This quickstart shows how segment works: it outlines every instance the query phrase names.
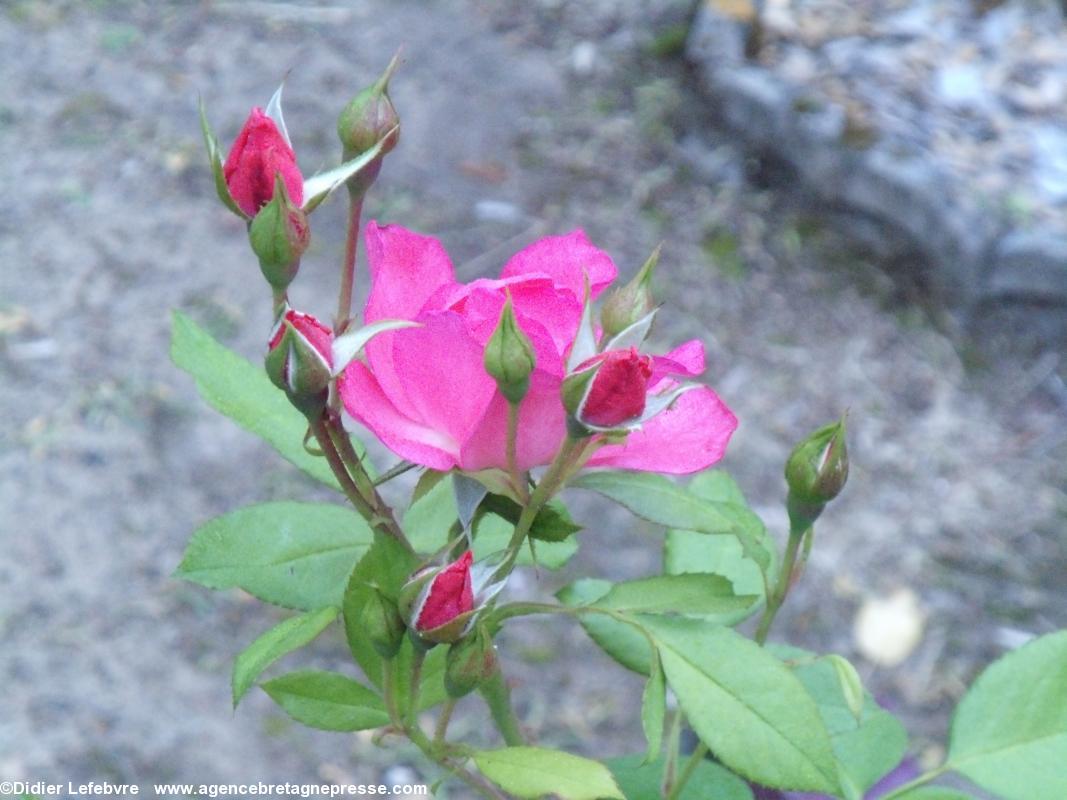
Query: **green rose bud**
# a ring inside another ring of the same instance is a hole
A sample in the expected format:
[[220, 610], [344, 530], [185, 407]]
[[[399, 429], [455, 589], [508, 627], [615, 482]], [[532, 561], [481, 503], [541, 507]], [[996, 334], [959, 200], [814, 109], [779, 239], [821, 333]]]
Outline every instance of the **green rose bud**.
[[536, 364], [536, 356], [531, 342], [518, 325], [511, 298], [509, 294], [503, 307], [498, 325], [487, 343], [484, 355], [484, 365], [487, 373], [495, 380], [500, 391], [510, 403], [517, 404], [524, 398], [529, 389], [530, 377]]
[[601, 313], [601, 322], [605, 336], [609, 338], [614, 336], [645, 317], [655, 308], [651, 287], [652, 275], [660, 257], [661, 245], [658, 245], [633, 279], [626, 285], [613, 291], [604, 302]]
[[494, 645], [485, 625], [479, 624], [472, 633], [463, 639], [451, 645], [446, 657], [445, 678], [445, 687], [450, 697], [458, 699], [468, 694], [491, 676], [496, 668], [496, 655]]
[[384, 596], [378, 588], [374, 587], [360, 615], [360, 624], [374, 648], [383, 659], [392, 659], [401, 647], [406, 628], [395, 603]]
[[786, 463], [785, 476], [789, 489], [788, 503], [790, 515], [795, 527], [806, 527], [818, 517], [827, 503], [835, 498], [843, 488], [847, 480], [849, 468], [846, 440], [845, 417], [840, 420], [818, 429], [795, 447]]
[[273, 289], [280, 292], [285, 291], [298, 272], [301, 257], [308, 247], [310, 240], [310, 230], [306, 213], [291, 202], [282, 176], [279, 172], [275, 178], [275, 189], [272, 199], [258, 211], [249, 226], [249, 237], [252, 249], [258, 258], [264, 276]]
[[388, 93], [388, 83], [398, 63], [399, 53], [393, 57], [382, 76], [375, 83], [358, 93], [343, 110], [338, 118], [337, 131], [343, 150], [343, 161], [349, 161], [384, 140], [380, 155], [370, 164], [350, 179], [347, 184], [350, 192], [354, 197], [362, 197], [377, 178], [385, 155], [395, 148], [399, 140], [399, 117]]

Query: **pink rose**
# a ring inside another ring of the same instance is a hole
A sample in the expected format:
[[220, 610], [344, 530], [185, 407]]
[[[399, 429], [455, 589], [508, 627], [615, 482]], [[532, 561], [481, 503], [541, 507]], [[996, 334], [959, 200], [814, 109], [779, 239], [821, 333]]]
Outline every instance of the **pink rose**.
[[303, 200], [303, 180], [293, 150], [272, 119], [256, 106], [251, 112], [233, 144], [223, 166], [223, 174], [233, 200], [248, 216], [255, 216], [261, 207], [267, 204], [273, 197], [276, 174], [281, 174], [290, 199], [296, 207], [300, 207]]
[[[500, 279], [479, 279], [467, 284], [456, 283], [450, 260], [439, 242], [394, 225], [368, 224], [366, 238], [372, 285], [365, 311], [365, 324], [388, 318], [416, 320], [421, 326], [380, 334], [366, 346], [367, 363], [352, 362], [338, 382], [345, 409], [401, 457], [440, 471], [456, 467], [470, 471], [506, 467], [507, 402], [484, 367], [484, 348], [498, 322], [508, 292], [511, 296], [519, 326], [532, 343], [537, 358], [529, 389], [520, 406], [517, 464], [520, 470], [550, 463], [566, 434], [565, 414], [560, 395], [566, 358], [580, 325], [585, 278], [595, 299], [618, 274], [611, 257], [591, 244], [583, 232], [544, 238], [516, 254], [505, 265]], [[719, 460], [738, 421], [711, 389], [702, 386], [680, 396], [671, 407], [628, 435], [626, 443], [601, 448], [589, 464], [680, 474], [700, 470]], [[669, 375], [695, 376], [704, 371], [704, 347], [694, 339], [663, 357], [653, 357], [649, 392], [675, 384]]]
[[601, 354], [580, 365], [578, 371], [600, 363], [577, 415], [577, 421], [600, 428], [614, 428], [619, 427], [639, 417], [645, 411], [649, 380], [653, 373], [651, 357], [639, 354], [635, 347], [628, 350], [616, 350]]

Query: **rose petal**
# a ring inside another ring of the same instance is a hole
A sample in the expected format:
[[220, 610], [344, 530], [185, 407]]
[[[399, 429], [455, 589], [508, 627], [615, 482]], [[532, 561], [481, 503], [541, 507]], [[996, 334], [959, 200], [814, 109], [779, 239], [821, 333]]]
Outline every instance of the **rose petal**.
[[588, 275], [591, 293], [594, 298], [617, 277], [617, 270], [609, 255], [592, 244], [582, 230], [576, 230], [566, 235], [546, 237], [530, 245], [512, 257], [503, 268], [502, 277], [507, 278], [524, 274], [541, 274], [550, 277], [558, 287], [566, 289], [581, 303], [584, 295], [584, 283]]
[[589, 462], [590, 466], [607, 466], [672, 474], [687, 474], [707, 468], [721, 459], [731, 436], [737, 426], [737, 418], [710, 388], [703, 387], [685, 393], [677, 400], [672, 408], [654, 417], [639, 430], [630, 433], [625, 444], [608, 446], [598, 451]]

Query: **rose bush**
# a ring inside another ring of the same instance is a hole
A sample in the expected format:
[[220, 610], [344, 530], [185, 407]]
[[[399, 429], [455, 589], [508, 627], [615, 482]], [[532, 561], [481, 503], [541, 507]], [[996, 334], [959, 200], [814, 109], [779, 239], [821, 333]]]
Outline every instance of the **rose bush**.
[[[533, 344], [537, 363], [520, 410], [516, 465], [523, 470], [550, 462], [566, 435], [566, 415], [560, 396], [567, 360], [582, 318], [585, 280], [593, 300], [617, 277], [613, 259], [592, 244], [582, 231], [544, 238], [516, 254], [505, 265], [499, 279], [479, 279], [467, 284], [457, 282], [447, 253], [437, 240], [399, 227], [370, 222], [365, 234], [372, 284], [364, 315], [367, 325], [386, 318], [413, 320], [421, 326], [383, 334], [366, 345], [366, 363], [353, 362], [338, 383], [346, 410], [401, 457], [433, 469], [474, 471], [505, 467], [508, 402], [483, 366], [485, 348], [510, 293], [520, 327]], [[680, 396], [670, 408], [630, 434], [624, 444], [603, 446], [588, 464], [678, 474], [699, 471], [720, 460], [738, 421], [710, 387], [701, 387]], [[704, 346], [695, 339], [652, 361], [648, 390], [661, 390], [675, 383], [672, 375], [697, 376], [705, 370]]]

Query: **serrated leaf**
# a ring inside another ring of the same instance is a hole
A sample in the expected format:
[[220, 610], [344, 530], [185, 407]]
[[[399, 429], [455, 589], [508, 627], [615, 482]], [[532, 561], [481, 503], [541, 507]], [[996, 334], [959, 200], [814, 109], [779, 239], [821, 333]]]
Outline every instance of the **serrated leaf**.
[[657, 643], [667, 681], [695, 732], [723, 764], [744, 777], [769, 787], [834, 794], [839, 792], [837, 770], [830, 739], [814, 701], [794, 675], [774, 656], [733, 630], [697, 620], [643, 615], [639, 620]]
[[[598, 646], [621, 665], [639, 674], [649, 676], [652, 651], [646, 637], [631, 625], [601, 614], [589, 613], [578, 617], [582, 627]], [[557, 592], [556, 597], [564, 604], [570, 606], [591, 606], [610, 591], [612, 584], [605, 580], [588, 578], [578, 580]]]
[[536, 800], [546, 795], [555, 795], [564, 800], [625, 800], [610, 771], [598, 762], [558, 751], [532, 747], [511, 747], [474, 753], [473, 758], [479, 770], [491, 781], [505, 791], [527, 800]]
[[686, 574], [674, 576], [656, 576], [617, 583], [602, 597], [594, 605], [614, 610], [650, 614], [677, 614], [715, 618], [721, 615], [730, 616], [750, 606], [756, 598], [735, 595], [732, 584], [722, 576], [706, 574]]
[[958, 705], [952, 724], [947, 765], [982, 787], [1011, 800], [1067, 797], [1067, 682], [1067, 630], [1040, 637], [997, 660], [981, 674]]
[[[181, 312], [173, 313], [171, 356], [174, 363], [193, 377], [201, 395], [208, 404], [243, 427], [271, 444], [282, 456], [313, 478], [335, 489], [340, 489], [325, 459], [308, 453], [303, 444], [308, 425], [305, 417], [291, 405], [285, 394], [271, 383], [262, 366], [255, 365], [220, 344], [206, 331]], [[361, 453], [359, 442], [353, 443]]]
[[[677, 800], [753, 800], [753, 794], [747, 783], [718, 764], [705, 759], [696, 768], [680, 794]], [[649, 764], [644, 763], [641, 756], [636, 755], [604, 761], [614, 775], [627, 800], [650, 800], [661, 797], [661, 786], [665, 763], [663, 757]]]
[[175, 576], [214, 589], [240, 588], [266, 602], [293, 609], [308, 610], [340, 605], [349, 573], [370, 546], [373, 534], [366, 522], [351, 510], [338, 505], [290, 502], [270, 502], [239, 509], [211, 520], [194, 532]]
[[332, 731], [355, 731], [377, 728], [389, 724], [390, 720], [380, 697], [374, 692], [348, 677], [336, 673], [306, 670], [287, 674], [262, 684], [264, 691], [294, 719], [313, 728]]
[[830, 738], [839, 769], [840, 781], [847, 796], [859, 798], [900, 763], [907, 749], [907, 735], [899, 720], [880, 707], [866, 692], [862, 696], [862, 710], [858, 720], [850, 706], [832, 662], [809, 653], [775, 646], [771, 652], [799, 661], [791, 668], [816, 703]]
[[772, 565], [773, 555], [765, 536], [762, 521], [745, 506], [706, 500], [658, 474], [617, 471], [599, 471], [585, 473], [572, 482], [572, 486], [595, 491], [624, 506], [641, 518], [662, 526], [708, 534], [727, 534], [737, 538], [747, 557], [756, 562], [765, 573]]
[[286, 619], [259, 637], [236, 657], [231, 676], [234, 708], [262, 672], [279, 658], [307, 644], [320, 634], [338, 616], [339, 608], [327, 607]]
[[650, 660], [650, 674], [643, 692], [641, 714], [642, 727], [648, 744], [645, 759], [646, 763], [656, 759], [661, 751], [666, 704], [666, 688], [665, 679], [658, 655], [654, 654]]

